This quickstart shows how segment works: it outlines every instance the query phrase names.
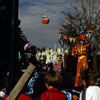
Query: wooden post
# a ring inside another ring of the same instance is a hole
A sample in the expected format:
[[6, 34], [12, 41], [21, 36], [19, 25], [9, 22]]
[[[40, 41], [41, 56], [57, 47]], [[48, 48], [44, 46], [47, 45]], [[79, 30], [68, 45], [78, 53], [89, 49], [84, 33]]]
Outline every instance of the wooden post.
[[8, 100], [15, 100], [18, 95], [24, 86], [27, 81], [31, 75], [35, 68], [35, 66], [30, 63], [26, 70], [26, 72], [24, 72], [24, 73], [17, 83], [13, 89], [10, 93], [10, 94], [7, 99]]

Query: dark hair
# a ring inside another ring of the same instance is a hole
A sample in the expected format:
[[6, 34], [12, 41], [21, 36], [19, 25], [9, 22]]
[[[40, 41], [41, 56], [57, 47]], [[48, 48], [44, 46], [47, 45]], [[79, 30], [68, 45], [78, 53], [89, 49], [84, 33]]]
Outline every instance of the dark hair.
[[45, 76], [44, 80], [46, 84], [47, 83], [50, 87], [50, 85], [56, 87], [60, 84], [62, 83], [62, 77], [59, 72], [55, 72], [53, 71], [49, 73]]
[[95, 71], [94, 70], [90, 70], [89, 73], [89, 77], [88, 75], [89, 79], [88, 84], [91, 85], [95, 85], [97, 82], [97, 75]]
[[28, 47], [28, 52], [33, 54], [34, 56], [37, 52], [37, 50], [36, 46], [32, 45], [31, 47], [31, 43]]
[[81, 88], [79, 87], [74, 87], [71, 92], [73, 96], [74, 95], [75, 95], [79, 97], [81, 90]]

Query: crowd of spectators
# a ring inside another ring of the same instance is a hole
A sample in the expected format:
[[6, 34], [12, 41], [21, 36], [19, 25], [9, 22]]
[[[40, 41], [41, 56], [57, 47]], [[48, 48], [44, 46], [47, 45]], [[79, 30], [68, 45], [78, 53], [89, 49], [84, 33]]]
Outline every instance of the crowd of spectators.
[[[17, 73], [18, 73], [16, 77], [16, 83], [22, 75], [26, 70], [29, 63], [33, 63], [31, 64], [35, 65], [35, 69], [31, 76], [25, 85], [20, 93], [17, 98], [17, 100], [80, 100], [98, 100], [100, 99], [99, 92], [98, 93], [98, 95], [95, 93], [90, 94], [93, 96], [96, 94], [99, 97], [95, 99], [88, 99], [87, 95], [88, 93], [86, 92], [84, 96], [86, 97], [86, 99], [82, 99], [82, 91], [89, 91], [90, 86], [91, 84], [88, 84], [86, 90], [82, 89], [84, 88], [77, 87], [77, 88], [72, 86], [71, 89], [65, 88], [61, 88], [65, 85], [68, 85], [63, 83], [64, 79], [62, 72], [63, 74], [64, 70], [63, 72], [64, 65], [64, 61], [63, 61], [64, 56], [64, 52], [62, 53], [60, 49], [53, 51], [55, 50], [50, 49], [46, 49], [44, 50], [38, 49], [34, 46], [29, 43], [28, 43], [23, 47], [22, 51], [19, 51], [18, 56], [19, 60]], [[7, 72], [6, 77], [2, 81], [0, 85], [0, 100], [6, 100], [9, 95], [8, 89], [9, 87], [9, 72]], [[99, 86], [98, 86], [97, 90], [98, 91], [100, 91], [100, 90]], [[93, 78], [91, 79], [97, 79], [97, 77]], [[90, 75], [88, 79], [89, 81], [90, 79]], [[95, 84], [95, 86], [97, 85], [100, 85], [99, 84]], [[59, 85], [58, 87], [58, 83], [60, 83]], [[92, 77], [92, 74], [88, 74], [91, 75]], [[94, 86], [94, 84], [92, 84], [92, 85]], [[94, 89], [93, 92], [95, 92]], [[93, 74], [94, 76], [94, 73]], [[58, 98], [60, 99], [57, 99]]]

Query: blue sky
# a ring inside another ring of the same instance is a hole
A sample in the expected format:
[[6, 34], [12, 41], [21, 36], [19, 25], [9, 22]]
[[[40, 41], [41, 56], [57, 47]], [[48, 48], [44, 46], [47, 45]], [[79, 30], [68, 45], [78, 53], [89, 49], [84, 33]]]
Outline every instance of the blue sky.
[[[59, 44], [58, 41], [59, 34], [58, 33], [60, 28], [60, 24], [59, 23], [66, 17], [60, 12], [64, 11], [67, 12], [71, 11], [71, 9], [70, 4], [73, 3], [74, 0], [19, 0], [19, 19], [21, 20], [21, 24], [20, 27], [22, 28], [23, 32], [31, 43], [37, 47], [41, 48], [43, 47], [50, 48], [54, 48], [55, 43], [57, 48], [61, 46]], [[42, 24], [41, 19], [44, 14], [45, 14], [49, 17], [50, 21], [50, 23], [48, 24]]]

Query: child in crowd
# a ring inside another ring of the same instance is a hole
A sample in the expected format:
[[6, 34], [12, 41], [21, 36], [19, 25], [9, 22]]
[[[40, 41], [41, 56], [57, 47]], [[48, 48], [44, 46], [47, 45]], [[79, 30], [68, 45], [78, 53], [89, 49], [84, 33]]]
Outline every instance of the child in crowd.
[[42, 93], [41, 96], [41, 100], [67, 100], [66, 95], [59, 90], [58, 88], [60, 84], [62, 81], [62, 77], [59, 72], [52, 72], [50, 73], [49, 73], [46, 75], [44, 79], [45, 85], [48, 90]]

